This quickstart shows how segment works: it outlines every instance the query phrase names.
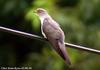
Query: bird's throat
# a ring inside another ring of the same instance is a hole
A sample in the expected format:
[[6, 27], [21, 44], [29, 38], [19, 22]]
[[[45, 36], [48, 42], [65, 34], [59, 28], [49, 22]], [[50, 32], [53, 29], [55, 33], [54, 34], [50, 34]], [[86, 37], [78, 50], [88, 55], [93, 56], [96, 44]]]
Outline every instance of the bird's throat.
[[49, 18], [50, 20], [51, 17], [47, 14], [45, 15], [41, 15], [40, 18], [41, 24], [43, 24], [44, 19]]

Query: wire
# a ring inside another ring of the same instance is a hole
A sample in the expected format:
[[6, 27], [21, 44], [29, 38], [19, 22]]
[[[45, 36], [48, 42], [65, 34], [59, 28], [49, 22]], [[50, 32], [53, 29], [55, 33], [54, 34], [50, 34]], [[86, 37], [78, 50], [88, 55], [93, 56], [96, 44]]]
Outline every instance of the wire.
[[[37, 35], [24, 32], [16, 30], [15, 30], [8, 28], [0, 26], [0, 31], [10, 33], [16, 35], [22, 36], [25, 37], [32, 39], [36, 39], [44, 41], [49, 41], [47, 39]], [[100, 54], [100, 51], [95, 49], [85, 47], [81, 46], [68, 43], [65, 43], [66, 47], [73, 48], [85, 51], [90, 52], [97, 54]]]

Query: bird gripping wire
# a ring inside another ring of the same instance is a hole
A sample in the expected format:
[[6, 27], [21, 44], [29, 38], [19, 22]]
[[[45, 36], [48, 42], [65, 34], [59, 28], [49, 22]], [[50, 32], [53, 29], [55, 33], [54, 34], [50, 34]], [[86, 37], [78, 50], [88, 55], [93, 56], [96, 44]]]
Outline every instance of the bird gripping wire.
[[[25, 37], [32, 39], [36, 39], [44, 41], [49, 41], [47, 39], [37, 35], [24, 32], [16, 30], [15, 30], [8, 28], [0, 26], [0, 31], [9, 33], [20, 36]], [[100, 51], [95, 49], [85, 47], [81, 46], [68, 43], [65, 43], [66, 47], [73, 48], [85, 51], [93, 53], [98, 54], [100, 55]]]

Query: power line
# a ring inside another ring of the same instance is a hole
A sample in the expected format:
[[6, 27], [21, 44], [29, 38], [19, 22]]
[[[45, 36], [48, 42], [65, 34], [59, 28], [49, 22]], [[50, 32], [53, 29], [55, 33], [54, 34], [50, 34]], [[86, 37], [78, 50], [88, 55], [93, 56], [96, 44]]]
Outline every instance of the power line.
[[[22, 36], [25, 37], [32, 39], [36, 39], [40, 40], [47, 41], [47, 39], [37, 35], [24, 32], [16, 30], [15, 30], [8, 28], [0, 26], [0, 31], [6, 32], [9, 33], [16, 35]], [[66, 47], [73, 48], [85, 51], [94, 53], [99, 54], [100, 54], [100, 51], [95, 49], [85, 47], [81, 46], [68, 43], [65, 43]]]

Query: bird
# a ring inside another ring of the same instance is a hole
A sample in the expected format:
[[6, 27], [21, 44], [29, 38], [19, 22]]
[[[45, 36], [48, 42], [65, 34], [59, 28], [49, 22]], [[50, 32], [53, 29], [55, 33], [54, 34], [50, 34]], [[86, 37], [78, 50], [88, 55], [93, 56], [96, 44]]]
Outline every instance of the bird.
[[62, 58], [65, 62], [66, 64], [71, 65], [71, 63], [67, 52], [65, 46], [64, 42], [65, 38], [64, 32], [63, 31], [58, 23], [54, 20], [53, 19], [48, 13], [47, 10], [46, 10], [42, 8], [37, 8], [35, 11], [36, 13], [39, 17], [41, 24], [41, 30], [42, 34], [44, 37], [45, 38], [48, 40], [53, 47], [53, 48]]

